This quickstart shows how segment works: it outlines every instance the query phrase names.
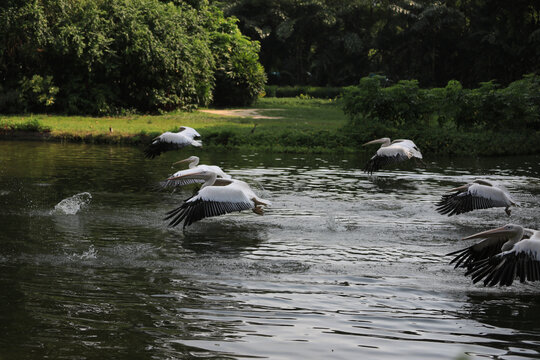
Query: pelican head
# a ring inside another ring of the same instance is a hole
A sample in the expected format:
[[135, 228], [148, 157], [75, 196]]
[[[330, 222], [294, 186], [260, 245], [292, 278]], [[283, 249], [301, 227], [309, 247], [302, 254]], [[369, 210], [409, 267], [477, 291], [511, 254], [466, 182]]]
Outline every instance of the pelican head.
[[467, 237], [463, 238], [463, 240], [478, 238], [486, 238], [495, 237], [506, 236], [513, 240], [517, 241], [521, 239], [524, 230], [522, 226], [511, 224], [504, 225], [505, 226], [485, 231], [471, 235]]
[[199, 157], [195, 156], [191, 156], [187, 158], [173, 163], [173, 166], [179, 164], [188, 162], [190, 168], [197, 166], [199, 162]]
[[363, 144], [363, 146], [374, 144], [382, 144], [382, 146], [386, 146], [390, 144], [391, 143], [390, 138], [385, 137], [379, 139], [373, 140]]

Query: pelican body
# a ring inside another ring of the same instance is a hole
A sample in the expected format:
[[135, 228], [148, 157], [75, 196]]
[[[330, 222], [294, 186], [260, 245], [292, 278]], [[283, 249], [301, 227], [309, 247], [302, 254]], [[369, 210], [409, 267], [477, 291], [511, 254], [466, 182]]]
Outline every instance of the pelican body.
[[510, 286], [517, 277], [521, 281], [540, 281], [540, 231], [528, 229], [512, 224], [508, 224], [502, 227], [478, 233], [464, 238], [463, 240], [478, 238], [485, 239], [478, 243], [464, 249], [453, 252], [447, 255], [456, 257], [450, 263], [455, 264], [455, 268], [460, 267], [467, 268], [466, 276], [470, 275], [474, 284], [482, 280], [485, 286], [493, 286], [498, 284], [502, 286]]
[[200, 137], [200, 134], [194, 129], [190, 127], [181, 126], [178, 132], [166, 132], [154, 138], [144, 151], [146, 158], [154, 158], [162, 153], [167, 151], [180, 149], [190, 145], [197, 147], [202, 147], [202, 142], [198, 140], [195, 140], [195, 137]]
[[464, 213], [479, 209], [483, 209], [495, 207], [505, 207], [505, 211], [507, 215], [511, 215], [510, 206], [517, 205], [507, 192], [501, 188], [495, 186], [489, 182], [484, 180], [475, 180], [474, 182], [449, 190], [453, 194], [448, 194], [442, 195], [440, 201], [436, 203], [436, 210], [441, 214], [450, 216]]
[[381, 147], [377, 151], [375, 155], [368, 161], [363, 171], [371, 174], [374, 172], [379, 170], [386, 165], [400, 162], [408, 160], [412, 158], [422, 159], [422, 155], [418, 148], [413, 141], [405, 139], [399, 139], [391, 142], [389, 138], [381, 138], [363, 144], [363, 146], [380, 143]]
[[216, 173], [217, 178], [226, 179], [231, 179], [231, 176], [225, 173], [219, 166], [199, 164], [200, 159], [196, 156], [190, 156], [189, 158], [178, 161], [173, 164], [174, 165], [182, 163], [189, 163], [189, 170], [181, 170], [176, 172], [164, 181], [162, 184], [163, 187], [171, 187], [182, 186], [195, 183], [200, 184], [204, 183], [206, 181], [202, 177], [190, 176], [194, 173], [190, 170], [197, 169], [204, 170], [204, 171]]
[[173, 227], [184, 221], [183, 229], [195, 222], [205, 218], [217, 216], [237, 211], [248, 210], [250, 209], [257, 214], [263, 215], [263, 206], [268, 206], [272, 204], [269, 201], [259, 198], [251, 189], [248, 184], [240, 180], [228, 179], [218, 179], [216, 173], [203, 169], [196, 168], [187, 170], [179, 177], [204, 179], [204, 183], [198, 193], [188, 199], [180, 206], [170, 211], [166, 215], [165, 220], [171, 219], [169, 226]]

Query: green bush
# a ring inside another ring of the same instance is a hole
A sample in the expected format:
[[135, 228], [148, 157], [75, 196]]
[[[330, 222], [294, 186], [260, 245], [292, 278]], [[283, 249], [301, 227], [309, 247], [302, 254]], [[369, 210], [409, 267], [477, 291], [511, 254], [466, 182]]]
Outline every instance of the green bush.
[[174, 109], [192, 109], [200, 105], [207, 106], [212, 100], [214, 87], [220, 100], [220, 94], [232, 94], [222, 102], [239, 101], [246, 104], [254, 100], [264, 87], [264, 72], [258, 61], [259, 46], [241, 35], [234, 19], [226, 19], [221, 11], [217, 10], [206, 1], [196, 2], [197, 9], [184, 2], [161, 2], [157, 0], [24, 0], [19, 2], [8, 2], [0, 5], [0, 77], [2, 85], [0, 89], [0, 112], [49, 111], [95, 115], [118, 114], [135, 110], [142, 112], [168, 111]]
[[15, 131], [38, 132], [50, 132], [51, 129], [43, 125], [36, 119], [28, 120], [22, 123], [13, 123], [8, 120], [2, 119], [0, 122], [0, 131]]
[[254, 42], [242, 35], [236, 24], [238, 19], [232, 18], [224, 18], [222, 13], [215, 8], [208, 18], [212, 20], [209, 25], [212, 52], [216, 60], [215, 85], [213, 96], [213, 103], [218, 106], [243, 106], [252, 104], [263, 91], [266, 77], [263, 67], [259, 62], [258, 54], [260, 47], [258, 42]]
[[288, 86], [266, 85], [265, 88], [265, 93], [267, 97], [303, 97], [325, 99], [333, 99], [338, 97], [343, 93], [343, 88], [339, 87], [324, 87], [302, 86]]
[[346, 88], [343, 98], [343, 107], [350, 120], [351, 125], [358, 126], [368, 130], [388, 130], [389, 128], [400, 129], [446, 125], [464, 129], [525, 129], [540, 130], [540, 76], [528, 75], [522, 79], [512, 83], [507, 87], [502, 89], [492, 81], [481, 83], [477, 89], [464, 89], [458, 81], [450, 81], [445, 88], [419, 89], [417, 81], [401, 81], [394, 85], [385, 87], [384, 77], [378, 76], [362, 78], [358, 86]]
[[55, 97], [59, 90], [54, 84], [51, 76], [43, 77], [39, 75], [35, 75], [30, 79], [24, 76], [20, 82], [19, 92], [20, 100], [25, 112], [30, 111], [39, 111], [44, 109], [53, 105], [56, 99]]
[[[540, 76], [526, 75], [522, 79], [512, 83], [507, 88], [500, 88], [495, 82], [485, 82], [475, 89], [464, 89], [458, 81], [450, 81], [445, 88], [419, 89], [416, 81], [401, 81], [394, 85], [385, 87], [384, 78], [377, 76], [362, 79], [359, 85], [347, 88], [343, 97], [343, 108], [349, 119], [345, 130], [356, 145], [381, 137], [414, 139], [417, 145], [425, 151], [432, 152], [463, 154], [474, 152], [482, 154], [501, 154], [535, 152], [540, 151], [540, 103]], [[521, 150], [516, 150], [516, 144], [520, 144]]]

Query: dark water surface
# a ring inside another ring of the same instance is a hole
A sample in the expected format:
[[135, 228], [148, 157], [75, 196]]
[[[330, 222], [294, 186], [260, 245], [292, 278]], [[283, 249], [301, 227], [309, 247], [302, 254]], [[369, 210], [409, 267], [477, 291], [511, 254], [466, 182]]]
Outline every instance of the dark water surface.
[[[471, 283], [461, 270], [454, 270], [444, 255], [470, 243], [459, 239], [472, 233], [511, 222], [539, 229], [540, 156], [456, 159], [427, 158], [426, 169], [407, 165], [368, 178], [362, 171], [366, 156], [305, 156], [281, 154], [213, 153], [203, 150], [183, 150], [152, 161], [143, 159], [141, 148], [31, 142], [0, 142], [0, 359], [179, 359], [190, 358], [353, 359], [363, 356], [367, 359], [455, 359], [459, 357], [515, 359], [540, 357], [540, 283], [518, 284], [510, 288], [485, 288]], [[172, 172], [171, 162], [196, 154], [202, 163], [220, 165], [234, 177], [247, 181], [262, 196], [274, 204], [262, 217], [249, 212], [207, 219], [186, 229], [167, 227], [162, 216], [193, 192], [193, 188], [171, 193], [156, 190], [157, 183]], [[509, 219], [500, 207], [449, 218], [436, 214], [433, 204], [446, 189], [481, 176], [503, 183], [521, 204]], [[82, 194], [80, 199], [69, 200], [74, 194]]]

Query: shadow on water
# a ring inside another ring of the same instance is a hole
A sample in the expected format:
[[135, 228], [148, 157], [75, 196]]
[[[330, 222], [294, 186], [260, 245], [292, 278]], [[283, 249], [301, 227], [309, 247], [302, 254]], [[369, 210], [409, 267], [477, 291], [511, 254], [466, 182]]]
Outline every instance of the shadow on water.
[[459, 314], [495, 328], [505, 328], [520, 332], [522, 331], [529, 332], [536, 335], [537, 347], [540, 343], [540, 299], [535, 291], [537, 290], [535, 286], [529, 284], [529, 293], [517, 293], [511, 290], [501, 288], [501, 292], [485, 294], [469, 294], [467, 297], [467, 302]]
[[195, 224], [182, 231], [183, 235], [181, 242], [181, 246], [196, 253], [220, 252], [225, 253], [239, 253], [249, 249], [252, 250], [256, 248], [264, 241], [268, 238], [267, 231], [256, 224], [243, 224], [238, 221], [232, 221], [223, 220], [212, 222], [208, 221], [199, 224]]
[[396, 193], [410, 191], [414, 191], [418, 186], [416, 180], [412, 179], [405, 179], [393, 177], [381, 177], [376, 175], [374, 176], [370, 176], [369, 179], [370, 182], [375, 185], [375, 191], [382, 193]]
[[[481, 344], [500, 351], [499, 358], [538, 358], [540, 354], [540, 301], [537, 287], [533, 285], [521, 285], [520, 290], [513, 288], [483, 289], [477, 292], [467, 294], [463, 306], [455, 312], [456, 317], [473, 321], [469, 328], [469, 332], [474, 332], [483, 338], [476, 340]], [[483, 357], [489, 354], [481, 351], [471, 351], [468, 355]]]

